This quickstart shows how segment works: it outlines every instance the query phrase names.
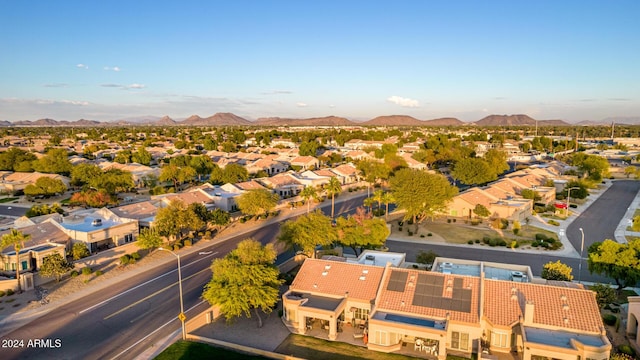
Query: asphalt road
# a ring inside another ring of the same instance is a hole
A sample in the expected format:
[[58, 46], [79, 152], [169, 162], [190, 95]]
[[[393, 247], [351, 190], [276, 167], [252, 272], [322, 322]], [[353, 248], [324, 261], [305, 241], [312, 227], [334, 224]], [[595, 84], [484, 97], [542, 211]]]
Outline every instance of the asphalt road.
[[[176, 318], [179, 311], [176, 262], [167, 264], [134, 276], [106, 290], [81, 299], [49, 313], [6, 335], [2, 339], [14, 339], [22, 342], [22, 347], [13, 349], [3, 348], [0, 357], [4, 359], [79, 359], [90, 358], [113, 359], [133, 359], [147, 348], [180, 328], [180, 321]], [[188, 317], [205, 309], [208, 305], [200, 298], [204, 286], [211, 277], [209, 266], [213, 259], [222, 257], [235, 248], [238, 242], [250, 236], [264, 244], [275, 242], [280, 223], [274, 223], [248, 233], [237, 236], [219, 244], [213, 244], [202, 250], [212, 254], [202, 255], [196, 253], [181, 257], [185, 311]], [[546, 254], [531, 254], [514, 251], [502, 251], [483, 249], [476, 247], [453, 247], [436, 244], [420, 244], [388, 241], [387, 246], [393, 251], [407, 253], [407, 261], [414, 261], [419, 250], [432, 250], [441, 256], [468, 259], [529, 265], [535, 275], [539, 275], [543, 264], [559, 259], [573, 268], [578, 269], [578, 259], [574, 257], [559, 257], [550, 252]], [[597, 229], [605, 234], [612, 233], [627, 207], [626, 198], [630, 202], [638, 188], [623, 182], [617, 182], [584, 212], [584, 216], [597, 216], [592, 208], [603, 208], [614, 215], [606, 222], [600, 220], [573, 224], [595, 234]], [[361, 196], [335, 205], [337, 214], [351, 212], [363, 200]], [[29, 339], [50, 339], [52, 347], [29, 348]], [[593, 282], [609, 282], [606, 278], [583, 273], [582, 280]], [[575, 245], [575, 236], [570, 225], [569, 230], [571, 242]], [[325, 205], [323, 211], [330, 212], [330, 205]], [[616, 207], [621, 207], [621, 215], [617, 213]]]
[[[177, 263], [173, 262], [137, 275], [103, 291], [76, 301], [49, 313], [2, 337], [3, 340], [11, 339], [22, 340], [23, 346], [15, 349], [8, 348], [2, 349], [1, 359], [85, 359], [89, 358], [112, 359], [133, 359], [149, 347], [179, 329], [181, 325], [177, 317], [179, 310]], [[209, 305], [200, 298], [204, 287], [211, 277], [210, 264], [213, 259], [222, 257], [235, 248], [238, 242], [249, 237], [259, 240], [263, 244], [275, 242], [280, 224], [274, 223], [228, 240], [219, 244], [212, 244], [199, 252], [212, 252], [206, 255], [192, 254], [181, 257], [182, 267], [184, 307], [187, 317], [202, 311]], [[362, 201], [363, 195], [336, 205], [336, 214], [352, 211]], [[49, 339], [54, 346], [59, 339], [60, 347], [28, 348], [29, 339]], [[330, 212], [330, 205], [323, 207], [323, 211]]]
[[8, 216], [17, 218], [25, 215], [28, 210], [28, 208], [23, 207], [19, 207], [11, 205], [0, 205], [0, 216]]

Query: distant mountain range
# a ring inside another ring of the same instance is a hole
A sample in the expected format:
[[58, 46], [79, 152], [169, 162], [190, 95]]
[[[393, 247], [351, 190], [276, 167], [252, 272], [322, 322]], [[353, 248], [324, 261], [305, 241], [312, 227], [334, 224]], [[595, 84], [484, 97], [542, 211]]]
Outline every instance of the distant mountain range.
[[183, 120], [175, 120], [167, 116], [162, 117], [152, 116], [132, 117], [109, 122], [81, 119], [76, 121], [56, 120], [47, 118], [34, 121], [26, 120], [13, 122], [5, 121], [0, 121], [0, 126], [79, 126], [116, 126], [139, 125], [162, 126], [288, 126], [459, 126], [466, 125], [489, 126], [537, 126], [610, 125], [613, 121], [617, 124], [634, 125], [640, 125], [640, 117], [617, 117], [607, 118], [600, 121], [583, 121], [573, 124], [568, 123], [562, 120], [537, 120], [523, 114], [507, 115], [490, 115], [474, 122], [464, 122], [456, 118], [442, 118], [427, 120], [420, 120], [407, 115], [396, 115], [380, 116], [364, 122], [356, 122], [343, 117], [333, 116], [319, 117], [302, 119], [298, 118], [287, 118], [273, 117], [261, 118], [251, 121], [231, 113], [217, 113], [211, 116], [203, 118], [197, 115], [193, 115]]

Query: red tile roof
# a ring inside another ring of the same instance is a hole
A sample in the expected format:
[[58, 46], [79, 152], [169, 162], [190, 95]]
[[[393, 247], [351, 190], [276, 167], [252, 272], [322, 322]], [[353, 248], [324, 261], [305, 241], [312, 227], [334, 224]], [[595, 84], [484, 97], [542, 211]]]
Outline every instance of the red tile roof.
[[[444, 277], [444, 283], [447, 284], [450, 279], [453, 284], [453, 279], [458, 278], [463, 278], [463, 288], [471, 289], [471, 310], [469, 313], [422, 306], [412, 305], [413, 299], [415, 292], [415, 285], [419, 274], [426, 272], [422, 270], [398, 268], [387, 268], [382, 282], [380, 295], [375, 308], [381, 311], [386, 311], [403, 312], [430, 317], [445, 318], [448, 313], [451, 320], [469, 323], [479, 323], [479, 315], [480, 278], [476, 277], [453, 275], [447, 275], [436, 272], [427, 272], [432, 276], [439, 276]], [[408, 273], [406, 283], [403, 292], [387, 290], [388, 283], [390, 279], [391, 271], [399, 271]], [[452, 298], [447, 294], [446, 286], [444, 286], [442, 297]]]
[[484, 315], [492, 324], [507, 326], [517, 322], [520, 316], [524, 316], [525, 302], [530, 301], [534, 303], [534, 310], [533, 323], [538, 324], [595, 333], [600, 333], [603, 324], [593, 291], [528, 283], [513, 282], [485, 279], [485, 294]]
[[[351, 298], [368, 301], [373, 301], [376, 295], [382, 276], [384, 268], [375, 266], [332, 261], [328, 260], [314, 259], [306, 259], [300, 269], [295, 279], [290, 287], [291, 290], [298, 291], [343, 296], [348, 292], [348, 296]], [[327, 265], [331, 268], [326, 269]]]

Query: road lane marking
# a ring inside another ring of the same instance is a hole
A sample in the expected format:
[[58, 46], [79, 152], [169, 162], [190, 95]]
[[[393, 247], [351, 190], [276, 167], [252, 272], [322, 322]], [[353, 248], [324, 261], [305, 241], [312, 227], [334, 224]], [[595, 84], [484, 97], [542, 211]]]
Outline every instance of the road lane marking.
[[[150, 283], [172, 273], [178, 271], [176, 269], [170, 271], [155, 278], [149, 280], [132, 288], [125, 291], [103, 301], [93, 305], [85, 309], [80, 311], [79, 314], [82, 314], [88, 311], [92, 310], [105, 304], [117, 298]], [[204, 257], [182, 266], [182, 268], [186, 268], [186, 267], [196, 263], [203, 260], [206, 260], [206, 257]], [[211, 256], [215, 255], [219, 252], [215, 252]]]
[[[131, 349], [139, 344], [148, 338], [174, 321], [179, 320], [176, 318], [177, 319], [172, 319], [167, 322], [149, 334], [121, 352], [110, 359], [112, 360], [116, 359], [127, 352]], [[204, 300], [196, 304], [184, 312], [186, 313], [192, 310], [198, 306], [206, 302]]]
[[[103, 318], [103, 320], [108, 320], [108, 319], [117, 315], [129, 309], [134, 307], [139, 304], [175, 286], [179, 283], [177, 282], [170, 284], [164, 288], [157, 291], [119, 310]], [[211, 270], [208, 267], [202, 270], [187, 277], [188, 278], [182, 278], [183, 282], [189, 279], [198, 275], [203, 272]]]

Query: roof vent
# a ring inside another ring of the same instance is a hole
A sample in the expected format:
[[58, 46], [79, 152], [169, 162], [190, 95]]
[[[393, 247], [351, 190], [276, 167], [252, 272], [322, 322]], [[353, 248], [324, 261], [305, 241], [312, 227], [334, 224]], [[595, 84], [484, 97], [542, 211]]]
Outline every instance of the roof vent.
[[511, 300], [514, 301], [516, 301], [518, 299], [518, 295], [515, 293], [514, 292], [511, 296]]
[[568, 311], [569, 309], [569, 305], [567, 304], [563, 304], [562, 308], [564, 311]]
[[403, 306], [405, 306], [405, 302], [403, 301], [401, 301], [401, 306], [405, 307]]
[[561, 295], [560, 299], [562, 300], [560, 301], [566, 302], [567, 300], [567, 299], [566, 295]]
[[364, 280], [367, 278], [363, 275], [359, 277], [359, 280]]
[[410, 287], [413, 287], [414, 285], [413, 281], [409, 281], [407, 285]]
[[324, 269], [325, 267], [325, 270], [329, 270], [331, 267], [331, 265], [325, 265]]
[[368, 274], [369, 270], [368, 272], [368, 269], [363, 269], [362, 272], [364, 274]]
[[102, 220], [99, 218], [97, 218], [92, 221], [92, 226], [101, 226], [102, 224]]
[[318, 288], [318, 287], [317, 283], [314, 283], [313, 286], [314, 288]]
[[323, 271], [322, 274], [322, 276], [324, 276], [328, 275], [328, 271]]
[[512, 287], [511, 289], [511, 293], [513, 294], [517, 293], [518, 289], [516, 287]]
[[565, 317], [564, 319], [563, 317], [563, 321], [565, 325], [569, 323], [569, 319]]

